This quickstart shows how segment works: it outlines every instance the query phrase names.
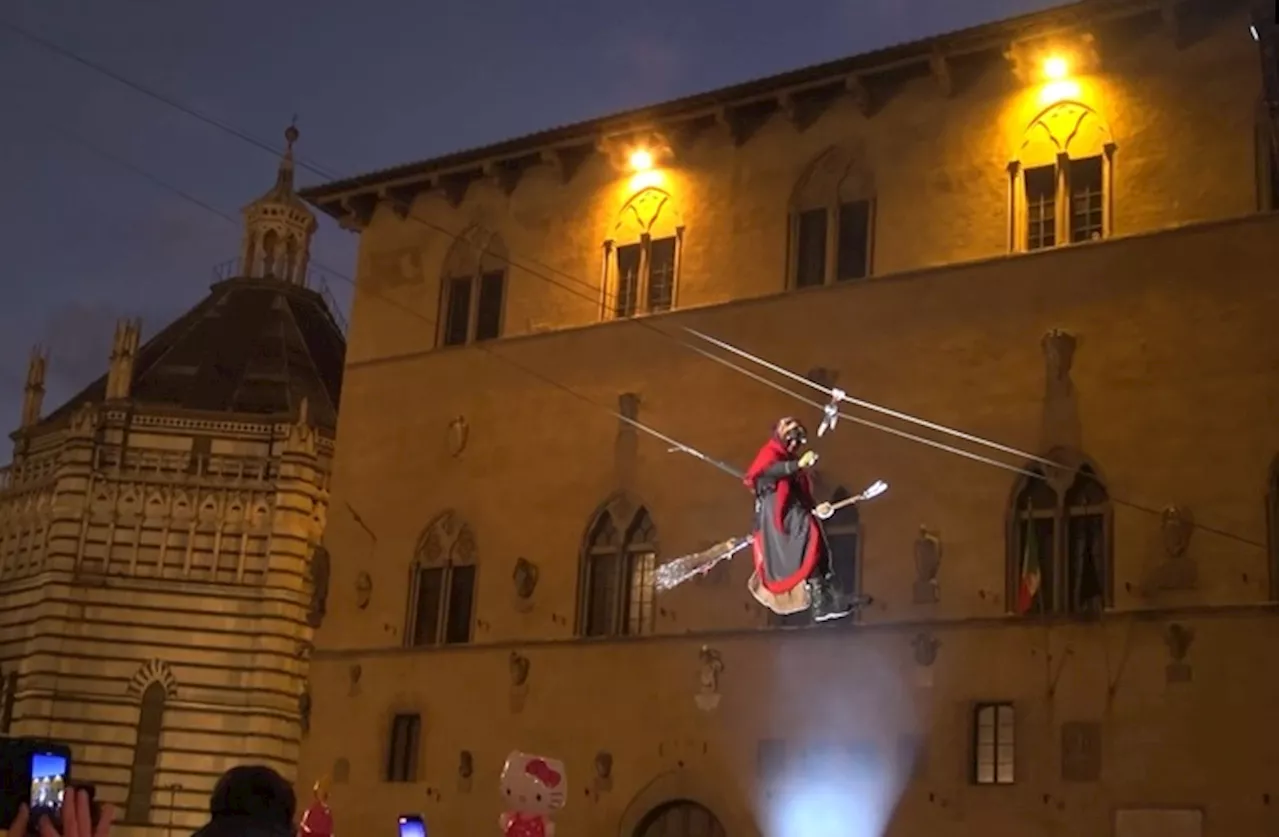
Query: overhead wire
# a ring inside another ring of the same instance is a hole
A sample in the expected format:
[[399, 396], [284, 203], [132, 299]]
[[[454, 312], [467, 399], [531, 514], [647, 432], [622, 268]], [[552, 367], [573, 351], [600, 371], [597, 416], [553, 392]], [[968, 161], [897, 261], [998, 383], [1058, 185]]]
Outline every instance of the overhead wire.
[[[1042, 477], [1038, 473], [933, 440], [880, 424], [842, 412], [839, 414], [842, 419], [878, 430], [963, 457], [1032, 478]], [[822, 410], [825, 405], [722, 357], [694, 346], [689, 346], [691, 350], [707, 359], [731, 369], [774, 390], [787, 395], [801, 402]]]
[[[560, 382], [478, 342], [472, 347], [536, 379], [594, 407], [600, 408], [621, 421], [667, 444], [670, 448], [693, 456], [732, 477], [741, 478], [741, 473], [720, 460], [715, 459], [680, 441], [587, 396]], [[45, 125], [64, 139], [85, 148], [156, 186], [220, 218], [238, 226], [240, 222], [230, 215], [125, 159], [69, 132], [57, 130]], [[377, 298], [435, 327], [436, 321], [389, 297], [375, 293]], [[354, 279], [340, 272], [316, 262], [325, 272], [354, 286]]]
[[[46, 49], [105, 76], [140, 93], [277, 156], [281, 153], [279, 148], [186, 105], [175, 99], [125, 77], [98, 63], [90, 60], [14, 24], [0, 21], [1, 27]], [[590, 290], [590, 296], [567, 286], [539, 271], [515, 260], [509, 253], [490, 254], [501, 261], [593, 304], [617, 299], [617, 294], [580, 279], [565, 271], [535, 261], [539, 268], [544, 268]], [[463, 241], [463, 236], [413, 213], [411, 203], [388, 196], [387, 200], [409, 220], [415, 221], [456, 241]], [[911, 420], [941, 431], [1051, 465], [1056, 463], [943, 426], [912, 417]], [[632, 318], [633, 323], [689, 349], [695, 348], [677, 336], [639, 318]], [[341, 179], [341, 175], [331, 169], [297, 158], [295, 164], [331, 180]], [[902, 413], [873, 405], [869, 408], [902, 419]], [[877, 429], [885, 429], [877, 423], [860, 421], [863, 425]], [[866, 408], [869, 402], [852, 401]], [[351, 277], [341, 276], [344, 280], [355, 284]], [[811, 386], [809, 379], [800, 379]], [[426, 317], [414, 311], [415, 316]], [[439, 322], [431, 319], [433, 326]], [[917, 438], [907, 433], [907, 438]]]
[[817, 390], [837, 401], [851, 404], [907, 422], [940, 432], [948, 433], [964, 440], [979, 444], [1052, 467], [1063, 468], [1062, 464], [991, 440], [951, 428], [863, 400], [852, 397], [840, 390], [828, 387], [695, 329], [684, 327], [684, 331], [722, 349], [766, 368], [777, 374]]
[[[75, 145], [120, 167], [159, 188], [237, 227], [242, 226], [242, 220], [210, 204], [115, 153], [87, 140], [70, 130], [55, 126], [41, 119], [40, 123], [44, 129], [56, 135], [62, 140]], [[322, 273], [354, 285], [354, 279], [318, 260], [313, 259], [309, 262]]]
[[[8, 21], [0, 20], [1, 28], [58, 55], [105, 76], [129, 88], [278, 157], [281, 149], [141, 84]], [[679, 450], [694, 454], [721, 470], [737, 475], [732, 468], [699, 452], [531, 368], [476, 341], [471, 346], [514, 367], [528, 375], [596, 407]], [[1008, 446], [841, 393], [841, 401], [1055, 468], [1065, 468], [1063, 464]], [[1045, 479], [1044, 473], [1026, 469], [842, 412], [838, 413], [845, 420], [1031, 478]], [[536, 264], [592, 291], [589, 296], [513, 258], [508, 254], [491, 253], [502, 262], [596, 305], [618, 295], [549, 265]], [[820, 409], [826, 406], [691, 344], [641, 318], [630, 318], [631, 322], [767, 386]], [[832, 395], [832, 391], [811, 380], [688, 327], [686, 331], [786, 377]], [[386, 197], [404, 217], [457, 241], [464, 241], [463, 236], [413, 213], [410, 203]], [[1191, 524], [1194, 528], [1264, 549], [1264, 544], [1196, 521]], [[120, 161], [127, 168], [226, 219], [223, 213], [141, 171], [134, 166]], [[344, 179], [340, 174], [298, 156], [294, 164], [330, 180]], [[436, 327], [439, 322], [379, 293], [370, 294]], [[1158, 516], [1162, 511], [1107, 495], [1112, 502]], [[325, 271], [355, 286], [353, 278], [325, 267]]]
[[[95, 153], [176, 196], [237, 226], [241, 223], [228, 214], [128, 161], [73, 134], [59, 131], [60, 136]], [[1012, 472], [1034, 477], [1035, 473], [983, 456], [858, 417], [841, 413], [846, 420]], [[685, 344], [691, 351], [802, 402], [822, 410], [824, 405], [765, 378], [740, 365], [695, 346]], [[737, 470], [704, 454], [700, 451], [610, 409], [615, 417], [644, 430], [670, 446], [673, 450], [691, 455], [735, 477], [742, 476]], [[390, 301], [408, 313], [433, 325], [437, 322], [395, 301], [379, 295], [380, 300]], [[326, 272], [354, 285], [354, 280], [340, 272], [316, 262]], [[593, 401], [593, 405], [605, 407]]]
[[[138, 92], [276, 155], [281, 151], [267, 143], [127, 78], [12, 24], [0, 20], [0, 26], [45, 48], [106, 76]], [[1004, 463], [861, 418], [845, 415], [849, 421], [1007, 470], [1030, 474]], [[804, 399], [797, 393], [777, 386], [741, 367], [709, 353], [641, 319], [632, 319], [633, 323], [742, 374], [765, 383], [794, 398]], [[190, 202], [235, 223], [231, 217], [130, 163], [101, 149], [93, 148], [100, 154]], [[721, 470], [737, 476], [732, 468], [662, 434], [604, 405], [591, 401], [594, 405], [605, 409], [612, 415], [647, 432], [677, 449], [701, 458]], [[590, 297], [502, 254], [493, 254], [507, 264], [592, 303], [599, 302], [597, 287], [564, 273], [566, 277], [593, 290]], [[436, 327], [439, 322], [383, 294], [373, 293], [381, 300]], [[417, 221], [455, 240], [463, 240], [462, 236], [411, 213], [412, 206], [396, 207], [410, 210], [407, 219]], [[325, 177], [337, 179], [339, 175], [296, 158], [295, 163]], [[480, 343], [473, 346], [489, 355], [513, 362]], [[355, 286], [353, 278], [326, 267], [327, 272]], [[89, 145], [83, 138], [76, 138], [78, 144]], [[604, 296], [615, 296], [606, 290]], [[821, 408], [816, 402], [807, 401]]]
[[[1032, 479], [1048, 480], [1047, 475], [1039, 471], [1022, 468], [888, 427], [883, 427], [840, 411], [839, 416], [843, 419], [866, 425], [959, 455], [1002, 468]], [[842, 393], [831, 388], [824, 387], [791, 371], [723, 342], [687, 328], [684, 329], [788, 378], [806, 383], [838, 400]], [[803, 402], [822, 409], [825, 405], [807, 398], [759, 375], [715, 355], [695, 348], [707, 358], [735, 369], [745, 375]], [[1114, 496], [1106, 488], [1096, 474], [1090, 473], [1087, 478], [1104, 491], [1112, 503], [1156, 516], [1163, 514], [1161, 510]], [[1265, 544], [1244, 537], [1230, 531], [1193, 521], [1193, 528], [1259, 548], [1266, 548]], [[1083, 472], [1063, 463], [1027, 455], [1033, 460], [1061, 470], [1073, 471], [1077, 479], [1086, 476]], [[929, 422], [901, 413], [904, 419], [930, 426]], [[998, 443], [986, 442], [992, 446], [1001, 447]]]
[[[266, 151], [279, 155], [280, 149], [247, 133], [136, 82], [14, 24], [0, 21], [0, 26], [58, 55], [104, 75], [138, 92]], [[602, 294], [606, 304], [611, 296], [616, 303], [617, 295], [553, 267], [534, 262], [592, 291], [589, 296], [565, 285], [537, 270], [518, 262], [508, 254], [492, 254], [505, 263], [594, 304], [599, 302]], [[414, 214], [408, 202], [388, 197], [389, 201], [405, 214], [406, 219], [415, 221], [456, 241], [463, 240], [461, 235]], [[943, 445], [872, 422], [845, 416], [856, 423], [955, 452], [959, 449]], [[634, 323], [700, 354], [705, 354], [676, 336], [640, 319], [633, 319]], [[295, 164], [332, 180], [340, 179], [341, 175], [328, 168], [297, 158]], [[921, 420], [916, 420], [934, 428], [971, 440], [975, 438], [954, 430]], [[1035, 456], [984, 441], [988, 445], [1019, 454], [1029, 459], [1038, 460]], [[968, 458], [989, 463], [994, 461], [974, 454], [960, 453]], [[898, 418], [904, 414], [884, 408], [875, 408]], [[353, 280], [334, 271], [336, 276], [354, 284]], [[742, 368], [729, 363], [728, 367], [743, 373]], [[414, 315], [426, 320], [426, 316], [415, 311]], [[431, 319], [432, 326], [438, 325], [438, 320]], [[404, 310], [410, 310], [406, 306], [397, 305]]]

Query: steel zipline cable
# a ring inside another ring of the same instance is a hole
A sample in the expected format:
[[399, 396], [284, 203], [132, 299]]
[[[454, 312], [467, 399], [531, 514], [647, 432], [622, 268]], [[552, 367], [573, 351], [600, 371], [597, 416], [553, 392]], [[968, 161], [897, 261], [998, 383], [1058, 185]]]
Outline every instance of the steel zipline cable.
[[[841, 419], [1019, 475], [1028, 479], [1047, 479], [1043, 469], [1072, 469], [1066, 465], [1007, 445], [851, 396], [840, 390], [824, 386], [722, 340], [685, 326], [685, 333], [767, 370], [825, 394], [831, 400], [824, 405], [726, 358], [706, 350], [641, 318], [629, 318], [629, 322], [675, 343], [699, 355], [806, 404], [827, 411], [840, 402], [1021, 458], [1040, 467], [1023, 467], [840, 411]], [[244, 142], [279, 157], [283, 150], [116, 72], [10, 22], [0, 20], [0, 28], [47, 51], [71, 61]], [[739, 476], [738, 470], [658, 431], [480, 342], [470, 346], [545, 384], [605, 412], [678, 451], [687, 453], [730, 475]], [[518, 261], [508, 253], [488, 253], [501, 262], [595, 305], [601, 302], [602, 289], [561, 270], [533, 261], [537, 268]], [[72, 137], [72, 141], [129, 170], [140, 177], [217, 216], [238, 225], [234, 218], [129, 162], [82, 139]], [[463, 241], [463, 236], [414, 213], [410, 202], [386, 197], [404, 219], [418, 223], [455, 241]], [[362, 288], [361, 291], [434, 327], [439, 322], [381, 293]], [[1265, 544], [1195, 521], [1194, 528], [1265, 550]], [[339, 173], [303, 159], [295, 159], [294, 164], [330, 181], [345, 179]], [[1161, 515], [1160, 510], [1109, 495], [1110, 502], [1153, 515]], [[322, 271], [355, 287], [355, 281], [345, 274], [316, 263]], [[554, 274], [589, 291], [580, 291], [548, 274]], [[618, 295], [603, 288], [604, 301], [616, 300]]]

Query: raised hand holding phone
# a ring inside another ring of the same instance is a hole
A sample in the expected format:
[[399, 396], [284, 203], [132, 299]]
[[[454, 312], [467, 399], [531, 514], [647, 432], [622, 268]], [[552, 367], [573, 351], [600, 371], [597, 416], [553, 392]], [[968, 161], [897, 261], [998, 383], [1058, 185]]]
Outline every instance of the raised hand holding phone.
[[[87, 790], [69, 786], [64, 792], [62, 804], [62, 829], [60, 833], [49, 817], [39, 814], [38, 828], [31, 830], [43, 837], [108, 837], [115, 818], [115, 810], [110, 804], [103, 807], [97, 823], [93, 822], [91, 794]], [[20, 808], [8, 832], [8, 837], [25, 837], [31, 824], [31, 810], [25, 803]]]

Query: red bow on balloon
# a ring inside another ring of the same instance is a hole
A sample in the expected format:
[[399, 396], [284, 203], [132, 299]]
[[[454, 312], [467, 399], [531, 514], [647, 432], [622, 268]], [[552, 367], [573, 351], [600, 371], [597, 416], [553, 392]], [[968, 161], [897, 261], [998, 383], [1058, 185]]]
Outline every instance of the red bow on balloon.
[[548, 788], [554, 788], [558, 786], [562, 778], [561, 774], [552, 768], [542, 759], [532, 759], [526, 767], [526, 772], [537, 779]]

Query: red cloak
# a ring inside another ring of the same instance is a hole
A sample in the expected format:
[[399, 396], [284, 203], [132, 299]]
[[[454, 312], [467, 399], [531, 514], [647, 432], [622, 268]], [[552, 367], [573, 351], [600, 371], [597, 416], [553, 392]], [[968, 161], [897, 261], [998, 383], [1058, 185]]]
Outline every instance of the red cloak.
[[[820, 556], [823, 543], [821, 529], [811, 513], [813, 508], [812, 485], [809, 475], [802, 469], [790, 475], [777, 477], [773, 492], [761, 499], [763, 504], [753, 539], [753, 559], [762, 587], [775, 594], [785, 593], [810, 576]], [[744, 476], [744, 482], [752, 491], [757, 491], [757, 482], [771, 467], [796, 460], [781, 441], [774, 436], [761, 448]], [[805, 515], [798, 531], [788, 525], [788, 513], [798, 507]], [[780, 576], [778, 566], [786, 568]], [[770, 555], [770, 551], [788, 554]]]

